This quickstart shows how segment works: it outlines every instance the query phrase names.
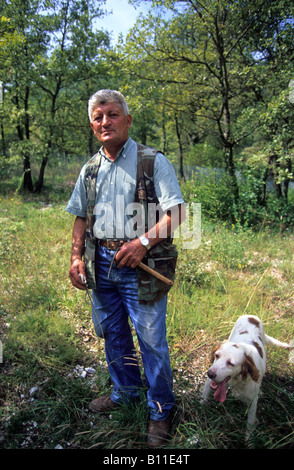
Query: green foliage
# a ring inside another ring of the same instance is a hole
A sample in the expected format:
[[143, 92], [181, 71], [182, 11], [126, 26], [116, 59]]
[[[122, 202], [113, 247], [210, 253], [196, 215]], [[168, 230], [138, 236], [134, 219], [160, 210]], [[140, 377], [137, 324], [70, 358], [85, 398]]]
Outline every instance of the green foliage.
[[196, 202], [201, 204], [201, 210], [204, 217], [210, 219], [217, 221], [221, 220], [229, 225], [233, 223], [236, 228], [240, 227], [244, 229], [251, 227], [258, 229], [259, 227], [282, 230], [293, 229], [293, 213], [294, 209], [293, 198], [293, 190], [290, 190], [288, 199], [281, 198], [277, 200], [274, 192], [270, 191], [268, 195], [266, 204], [262, 205], [260, 201], [263, 182], [251, 171], [249, 170], [243, 174], [239, 184], [239, 195], [238, 202], [236, 205], [231, 191], [230, 180], [225, 174], [215, 174], [212, 172], [207, 175], [195, 176], [190, 180], [181, 185], [183, 195], [185, 202]]
[[194, 175], [190, 180], [181, 185], [182, 192], [185, 202], [191, 202], [193, 201], [201, 204], [201, 211], [205, 216], [214, 220], [223, 220], [232, 221], [234, 218], [234, 198], [231, 189], [229, 178], [224, 174], [220, 174], [212, 170], [207, 174]]
[[[208, 0], [204, 2], [169, 2], [150, 1], [150, 13], [145, 16], [141, 15], [125, 42], [111, 49], [108, 33], [97, 30], [95, 20], [103, 15], [101, 4], [93, 1], [81, 2], [70, 0], [65, 4], [56, 0], [45, 4], [39, 0], [28, 2], [14, 1], [2, 2], [0, 76], [4, 92], [1, 107], [1, 179], [18, 172], [26, 177], [23, 182], [30, 189], [41, 190], [47, 162], [69, 155], [90, 157], [98, 148], [90, 129], [87, 114], [87, 99], [97, 88], [117, 88], [125, 94], [134, 118], [131, 135], [135, 139], [164, 151], [181, 172], [184, 164], [228, 168], [231, 176], [228, 185], [232, 192], [235, 206], [244, 204], [244, 192], [241, 186], [242, 200], [238, 201], [238, 181], [235, 177], [237, 171], [256, 170], [267, 178], [272, 172], [277, 186], [277, 198], [287, 199], [288, 184], [293, 178], [293, 104], [289, 100], [289, 83], [293, 76], [293, 5], [289, 0], [236, 2]], [[252, 212], [250, 208], [245, 222], [251, 225]], [[222, 206], [230, 204], [231, 196], [223, 191], [227, 200]], [[263, 204], [270, 203], [271, 195], [265, 194]], [[218, 207], [216, 213], [229, 212]], [[261, 194], [255, 193], [254, 197], [258, 202]], [[246, 145], [251, 145], [252, 152], [247, 152]]]
[[216, 168], [223, 168], [223, 154], [222, 150], [217, 148], [213, 145], [212, 145], [207, 142], [206, 143], [193, 145], [190, 150], [185, 156], [185, 163], [189, 165], [196, 165], [201, 167]]
[[[286, 142], [286, 134], [291, 135], [293, 106], [287, 100], [280, 106], [281, 96], [286, 96], [289, 82], [293, 74], [291, 41], [293, 37], [293, 6], [289, 1], [261, 2], [233, 2], [208, 0], [204, 2], [151, 2], [154, 9], [149, 16], [140, 18], [131, 32], [123, 50], [126, 57], [126, 65], [131, 77], [137, 76], [139, 80], [131, 81], [130, 86], [133, 90], [132, 96], [143, 96], [148, 103], [153, 95], [158, 110], [164, 110], [166, 119], [179, 141], [178, 158], [186, 163], [192, 160], [214, 166], [228, 167], [231, 177], [230, 185], [236, 205], [238, 201], [238, 181], [234, 180], [239, 164], [235, 149], [245, 145], [248, 139], [260, 143], [263, 138], [262, 152], [277, 152], [277, 181], [284, 181], [292, 179], [293, 152], [289, 149], [293, 146], [293, 136]], [[197, 152], [199, 145], [190, 145], [205, 141], [207, 136], [218, 136], [219, 146], [223, 146], [223, 155], [218, 154], [213, 163], [213, 156], [209, 154], [203, 158]], [[268, 167], [267, 159], [262, 159], [261, 171], [264, 175]], [[166, 10], [171, 15], [168, 22], [165, 17]], [[176, 127], [176, 122], [180, 124], [180, 133]], [[287, 186], [283, 197], [287, 198]], [[250, 157], [245, 164], [250, 166]], [[278, 101], [278, 111], [274, 111]], [[219, 166], [220, 156], [223, 162]]]
[[22, 38], [21, 45], [9, 38], [5, 41], [3, 51], [4, 60], [1, 68], [0, 77], [4, 91], [1, 103], [1, 147], [6, 167], [12, 167], [15, 161], [9, 162], [9, 156], [15, 152], [23, 154], [23, 170], [26, 174], [24, 181], [25, 189], [31, 190], [33, 177], [28, 172], [30, 164], [40, 167], [35, 189], [42, 189], [44, 172], [49, 158], [58, 153], [61, 157], [65, 153], [77, 155], [89, 155], [93, 153], [94, 145], [90, 136], [90, 130], [87, 113], [87, 100], [102, 80], [92, 77], [103, 76], [102, 55], [109, 45], [108, 33], [93, 30], [93, 20], [103, 14], [99, 4], [91, 0], [84, 2], [70, 0], [65, 4], [57, 0], [49, 3], [39, 1], [27, 2], [14, 0], [3, 6], [5, 14], [10, 20], [9, 24], [13, 31]]

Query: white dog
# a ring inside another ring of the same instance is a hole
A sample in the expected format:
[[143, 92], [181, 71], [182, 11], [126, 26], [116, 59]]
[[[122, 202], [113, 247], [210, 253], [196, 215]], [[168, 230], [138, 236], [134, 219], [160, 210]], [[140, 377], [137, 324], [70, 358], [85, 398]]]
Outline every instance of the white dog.
[[232, 331], [228, 341], [223, 342], [220, 346], [215, 347], [212, 353], [212, 365], [207, 372], [208, 378], [205, 385], [203, 396], [203, 402], [207, 400], [210, 390], [214, 390], [214, 398], [220, 402], [224, 402], [226, 398], [226, 390], [228, 386], [232, 389], [232, 395], [248, 405], [248, 416], [245, 440], [248, 440], [253, 429], [255, 418], [259, 391], [266, 368], [266, 356], [265, 345], [268, 344], [283, 348], [290, 349], [290, 345], [279, 341], [265, 334], [262, 322], [258, 317], [251, 315], [244, 315], [238, 319]]

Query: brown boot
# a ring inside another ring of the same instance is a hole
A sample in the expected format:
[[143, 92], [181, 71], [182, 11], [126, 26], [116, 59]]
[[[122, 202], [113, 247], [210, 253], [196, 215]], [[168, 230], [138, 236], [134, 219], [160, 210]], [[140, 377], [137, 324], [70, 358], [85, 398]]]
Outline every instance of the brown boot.
[[119, 406], [119, 405], [111, 400], [110, 396], [102, 396], [90, 402], [89, 406], [89, 410], [92, 412], [102, 412], [111, 411], [117, 407]]
[[166, 444], [169, 430], [169, 419], [167, 419], [163, 421], [157, 421], [150, 419], [147, 435], [147, 443], [148, 447], [159, 447], [165, 444]]

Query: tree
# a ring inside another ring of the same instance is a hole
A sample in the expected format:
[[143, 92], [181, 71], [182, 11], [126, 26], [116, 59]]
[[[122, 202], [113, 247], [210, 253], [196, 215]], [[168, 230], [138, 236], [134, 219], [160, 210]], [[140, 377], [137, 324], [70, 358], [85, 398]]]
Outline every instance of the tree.
[[[238, 182], [235, 171], [234, 148], [251, 133], [252, 129], [260, 124], [259, 118], [252, 119], [249, 126], [242, 128], [236, 125], [240, 116], [245, 109], [264, 100], [263, 92], [270, 68], [260, 65], [262, 55], [267, 49], [276, 59], [285, 43], [281, 35], [277, 36], [277, 30], [285, 29], [285, 21], [291, 10], [290, 2], [259, 0], [254, 1], [202, 0], [177, 1], [167, 0], [163, 5], [174, 13], [169, 21], [162, 20], [156, 9], [156, 16], [150, 15], [148, 19], [140, 19], [127, 44], [127, 53], [133, 53], [128, 64], [133, 74], [141, 79], [152, 80], [163, 87], [167, 105], [177, 109], [181, 112], [193, 116], [192, 122], [200, 123], [200, 127], [206, 122], [208, 132], [217, 131], [223, 146], [224, 162], [229, 174], [231, 187], [236, 201], [238, 200]], [[162, 1], [152, 1], [152, 7], [162, 8]], [[267, 22], [268, 14], [275, 21]]]
[[[22, 37], [21, 47], [16, 47], [13, 41], [7, 41], [5, 45], [6, 66], [0, 73], [0, 79], [5, 83], [7, 94], [7, 107], [10, 100], [11, 105], [10, 120], [16, 131], [12, 139], [11, 151], [21, 156], [23, 163], [23, 189], [40, 191], [43, 186], [44, 174], [49, 156], [61, 146], [69, 148], [69, 145], [64, 145], [64, 136], [68, 140], [67, 122], [77, 120], [77, 116], [82, 114], [82, 118], [87, 119], [86, 105], [77, 91], [85, 81], [89, 83], [97, 69], [101, 48], [107, 48], [109, 43], [108, 34], [93, 31], [94, 19], [102, 15], [101, 3], [94, 0], [55, 0], [51, 1], [33, 0], [12, 0], [5, 4], [5, 16], [9, 18], [12, 29]], [[41, 161], [39, 177], [34, 188], [31, 172], [31, 159], [35, 154]]]
[[[73, 108], [75, 109], [74, 116], [81, 105], [80, 84], [84, 82], [88, 91], [87, 84], [97, 67], [96, 63], [99, 61], [100, 47], [108, 47], [109, 43], [108, 34], [101, 32], [93, 32], [93, 20], [102, 14], [100, 8], [90, 1], [65, 0], [60, 2], [55, 1], [52, 13], [54, 28], [58, 33], [53, 49], [46, 59], [41, 58], [39, 67], [42, 72], [36, 82], [36, 86], [41, 89], [46, 96], [44, 101], [45, 107], [43, 111], [47, 118], [43, 125], [42, 137], [44, 144], [44, 153], [41, 164], [38, 180], [35, 187], [36, 192], [42, 191], [45, 169], [53, 146], [60, 147], [64, 137], [65, 129], [69, 123]], [[82, 109], [82, 115], [87, 116], [87, 109]], [[78, 94], [74, 92], [74, 88], [79, 90]]]
[[6, 58], [4, 71], [2, 68], [3, 80], [10, 92], [12, 105], [11, 119], [16, 128], [19, 145], [18, 146], [18, 151], [22, 158], [23, 162], [23, 187], [31, 191], [33, 190], [33, 184], [31, 174], [30, 152], [31, 130], [31, 121], [33, 117], [30, 111], [30, 97], [32, 84], [35, 80], [36, 76], [36, 68], [34, 65], [34, 59], [35, 55], [41, 55], [45, 53], [48, 40], [48, 33], [42, 28], [43, 20], [40, 11], [42, 4], [39, 0], [27, 1], [13, 0], [6, 4], [4, 11], [7, 18], [9, 19], [11, 27], [14, 32], [14, 36], [21, 37], [21, 41], [16, 44], [15, 41], [10, 40], [5, 43], [5, 54]]
[[259, 173], [262, 179], [262, 190], [259, 199], [261, 205], [266, 205], [266, 191], [269, 178], [273, 177], [274, 186], [277, 199], [283, 199], [287, 202], [289, 185], [291, 179], [293, 182], [293, 161], [294, 157], [293, 144], [294, 108], [293, 104], [289, 100], [289, 88], [276, 95], [267, 103], [266, 109], [260, 114], [261, 124], [258, 130], [258, 136], [256, 136], [256, 148], [252, 150], [246, 160], [246, 165]]

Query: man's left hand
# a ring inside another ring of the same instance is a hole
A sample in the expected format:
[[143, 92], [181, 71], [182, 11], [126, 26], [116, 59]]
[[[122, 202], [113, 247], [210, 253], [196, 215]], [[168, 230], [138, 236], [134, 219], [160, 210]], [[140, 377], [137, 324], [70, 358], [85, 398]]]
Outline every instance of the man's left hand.
[[137, 238], [128, 242], [124, 243], [116, 255], [115, 259], [118, 268], [122, 268], [126, 266], [134, 268], [141, 262], [147, 250], [141, 243], [141, 241]]

